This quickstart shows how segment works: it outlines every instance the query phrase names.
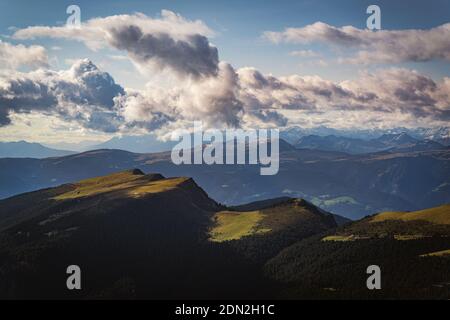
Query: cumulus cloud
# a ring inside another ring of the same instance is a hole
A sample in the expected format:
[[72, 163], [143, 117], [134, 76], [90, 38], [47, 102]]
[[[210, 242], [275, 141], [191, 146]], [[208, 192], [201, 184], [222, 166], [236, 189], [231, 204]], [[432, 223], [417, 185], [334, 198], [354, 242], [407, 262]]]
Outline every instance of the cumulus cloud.
[[188, 75], [196, 77], [213, 75], [217, 73], [219, 60], [217, 48], [210, 44], [207, 36], [214, 33], [207, 26], [200, 21], [190, 21], [170, 11], [163, 10], [160, 18], [151, 18], [143, 14], [125, 15], [120, 15], [91, 19], [82, 24], [81, 28], [54, 27], [38, 26], [17, 30], [14, 34], [15, 39], [32, 39], [38, 37], [65, 38], [80, 41], [84, 43], [94, 51], [107, 46], [126, 51], [133, 62], [144, 68], [153, 67], [160, 69], [169, 68], [179, 75]]
[[166, 135], [175, 129], [190, 128], [193, 120], [202, 120], [207, 127], [219, 128], [234, 127], [281, 127], [301, 124], [311, 126], [325, 125], [344, 128], [395, 125], [435, 124], [444, 126], [450, 119], [450, 77], [437, 82], [415, 71], [394, 68], [371, 73], [363, 73], [358, 79], [336, 83], [317, 76], [305, 76], [295, 75], [284, 77], [265, 75], [253, 68], [244, 68], [237, 70], [227, 63], [219, 62], [217, 75], [187, 80], [172, 88], [159, 88], [148, 85], [143, 91], [125, 90], [113, 80], [109, 74], [101, 71], [89, 60], [79, 60], [69, 69], [64, 71], [38, 70], [25, 73], [16, 72], [0, 76], [0, 125], [11, 124], [11, 114], [38, 112], [49, 115], [57, 115], [60, 119], [77, 123], [82, 127], [102, 132], [125, 132], [139, 129]]
[[120, 50], [126, 50], [133, 61], [142, 66], [154, 66], [160, 69], [170, 68], [180, 75], [191, 75], [197, 77], [216, 74], [218, 69], [218, 52], [216, 48], [210, 45], [208, 39], [204, 36], [196, 34], [186, 36], [184, 40], [177, 40], [166, 33], [154, 34], [145, 34], [141, 28], [134, 25], [114, 28], [110, 33], [109, 43], [114, 47]]
[[[351, 81], [335, 82], [327, 80], [317, 76], [303, 76], [295, 75], [284, 77], [265, 76], [253, 68], [243, 68], [238, 71], [240, 82], [239, 98], [243, 103], [245, 114], [257, 114], [262, 111], [269, 115], [273, 111], [287, 119], [287, 123], [293, 125], [307, 122], [309, 126], [327, 125], [333, 127], [361, 127], [382, 126], [390, 124], [396, 126], [400, 123], [407, 126], [418, 124], [433, 124], [446, 125], [450, 119], [450, 78], [445, 78], [438, 82], [415, 71], [396, 68], [385, 69], [374, 73], [362, 73], [359, 78]], [[282, 125], [284, 121], [274, 121], [275, 124]]]
[[309, 100], [307, 96], [302, 92], [302, 88], [274, 76], [265, 76], [257, 70], [253, 68], [243, 68], [238, 71], [241, 88], [239, 96], [246, 106], [248, 110], [273, 109], [308, 109], [310, 110], [315, 108], [313, 101]]
[[177, 87], [165, 90], [148, 86], [145, 90], [131, 93], [117, 100], [120, 112], [127, 123], [154, 129], [159, 128], [163, 122], [182, 122], [198, 120], [204, 121], [206, 126], [215, 127], [239, 127], [241, 114], [243, 109], [242, 103], [237, 96], [239, 87], [237, 74], [229, 64], [221, 62], [218, 67], [217, 75], [192, 81], [181, 82]]
[[30, 68], [47, 67], [48, 65], [48, 57], [45, 48], [37, 45], [27, 46], [21, 45], [23, 44], [14, 45], [0, 40], [0, 69], [15, 69], [22, 66], [32, 67]]
[[[450, 78], [436, 81], [417, 72], [404, 69], [390, 69], [361, 74], [358, 79], [339, 82], [330, 81], [317, 76], [304, 76], [296, 75], [281, 77], [264, 74], [253, 68], [234, 69], [230, 64], [219, 60], [217, 49], [211, 45], [207, 37], [212, 32], [201, 22], [188, 20], [169, 11], [163, 11], [161, 18], [150, 18], [142, 14], [113, 16], [88, 20], [80, 30], [61, 27], [32, 27], [16, 31], [15, 37], [25, 39], [41, 36], [71, 38], [80, 41], [95, 50], [106, 46], [125, 51], [128, 57], [147, 73], [168, 69], [180, 76], [174, 86], [162, 88], [150, 83], [142, 90], [122, 89], [108, 73], [101, 71], [89, 60], [76, 61], [70, 69], [61, 71], [39, 70], [26, 73], [15, 72], [0, 77], [0, 126], [11, 122], [10, 113], [40, 112], [55, 115], [62, 119], [75, 122], [86, 128], [106, 132], [125, 131], [135, 129], [151, 131], [164, 136], [176, 129], [191, 128], [193, 120], [202, 120], [205, 126], [222, 129], [226, 127], [280, 127], [299, 124], [311, 126], [326, 125], [333, 127], [377, 127], [391, 124], [408, 126], [422, 123], [442, 125], [450, 120]], [[348, 27], [337, 28], [318, 23], [303, 28], [265, 35], [271, 40], [281, 42], [302, 42], [322, 41], [339, 46], [351, 47], [377, 53], [373, 43], [387, 41], [385, 54], [401, 56], [413, 46], [411, 38], [419, 34], [419, 41], [427, 41], [427, 36], [434, 37], [434, 45], [419, 53], [426, 59], [437, 58], [448, 59], [448, 51], [443, 51], [446, 42], [432, 29], [428, 31], [406, 30], [408, 40], [398, 40], [395, 31], [374, 32]], [[314, 56], [314, 52], [299, 51], [302, 57]], [[440, 26], [442, 34], [448, 26]], [[430, 32], [426, 37], [420, 32]]]
[[367, 29], [359, 29], [352, 26], [337, 27], [321, 22], [317, 22], [300, 28], [288, 28], [280, 32], [268, 31], [263, 34], [264, 37], [274, 43], [294, 43], [298, 44], [323, 43], [336, 47], [347, 49], [358, 49], [356, 55], [352, 57], [339, 59], [341, 62], [358, 63], [391, 63], [407, 61], [426, 61], [439, 59], [442, 60], [450, 60], [450, 22], [437, 27], [425, 30], [414, 29], [400, 30], [381, 30], [374, 32]]
[[252, 126], [261, 127], [275, 127], [284, 127], [288, 124], [288, 120], [285, 116], [278, 112], [273, 110], [258, 110], [247, 114], [244, 118], [248, 122], [252, 124]]
[[[358, 81], [346, 81], [342, 83], [343, 87], [367, 98], [361, 100], [364, 107], [373, 110], [388, 113], [400, 112], [404, 114], [409, 114], [417, 118], [429, 118], [437, 120], [446, 121], [450, 120], [450, 104], [448, 98], [450, 91], [448, 85], [448, 77], [439, 82], [435, 82], [430, 78], [411, 70], [396, 68], [386, 69], [373, 74], [364, 73]], [[367, 94], [374, 93], [373, 97]]]
[[27, 73], [15, 72], [0, 76], [0, 125], [10, 124], [10, 113], [26, 113], [35, 111], [47, 114], [56, 114], [66, 120], [79, 122], [82, 126], [102, 131], [111, 132], [117, 131], [121, 121], [114, 109], [114, 97], [125, 93], [122, 87], [116, 84], [110, 75], [101, 71], [90, 60], [79, 60], [68, 70], [58, 72], [41, 69]]
[[[119, 110], [126, 123], [158, 131], [163, 134], [176, 128], [190, 127], [193, 120], [203, 120], [208, 127], [222, 128], [231, 126], [250, 127], [283, 127], [289, 125], [306, 124], [310, 126], [327, 125], [331, 127], [377, 127], [390, 124], [395, 126], [402, 125], [411, 126], [420, 123], [443, 125], [448, 122], [450, 115], [450, 79], [446, 78], [439, 82], [413, 71], [402, 69], [388, 69], [373, 73], [364, 73], [357, 79], [351, 81], [335, 82], [316, 76], [303, 76], [295, 75], [284, 77], [265, 75], [253, 68], [243, 68], [235, 71], [230, 65], [221, 62], [218, 76], [188, 83], [169, 90], [150, 88], [121, 97]], [[164, 127], [171, 128], [164, 131]]]

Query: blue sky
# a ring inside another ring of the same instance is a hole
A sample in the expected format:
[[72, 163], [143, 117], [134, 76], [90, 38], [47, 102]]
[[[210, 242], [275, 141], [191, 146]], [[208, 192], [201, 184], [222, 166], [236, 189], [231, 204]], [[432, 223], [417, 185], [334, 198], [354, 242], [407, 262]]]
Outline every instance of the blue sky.
[[[0, 0], [0, 100], [9, 102], [0, 106], [0, 140], [28, 140], [54, 142], [62, 137], [73, 142], [89, 139], [104, 140], [118, 134], [127, 134], [134, 130], [162, 134], [175, 130], [198, 117], [216, 126], [288, 126], [348, 128], [387, 128], [395, 125], [409, 127], [419, 126], [432, 127], [446, 125], [450, 119], [450, 0], [415, 1], [367, 1], [363, 0], [281, 1], [198, 1], [192, 0], [128, 1], [44, 1]], [[106, 18], [90, 29], [83, 29], [78, 41], [65, 34], [66, 8], [73, 3], [81, 7], [81, 23], [88, 25], [95, 18]], [[107, 17], [129, 14], [125, 27], [142, 28], [144, 43], [134, 43], [125, 38], [114, 39], [114, 25], [108, 25]], [[373, 3], [381, 8], [381, 31], [366, 30], [367, 7]], [[146, 29], [149, 23], [167, 22], [161, 10], [168, 10], [179, 15], [180, 21], [166, 24], [167, 30]], [[27, 105], [29, 88], [18, 86], [24, 79], [35, 84], [35, 88], [51, 88]], [[182, 45], [161, 55], [159, 45], [169, 45], [160, 39], [161, 35]], [[93, 35], [103, 44], [99, 50], [88, 47]], [[135, 12], [146, 14], [145, 21], [133, 22]], [[197, 30], [197, 19], [213, 33]], [[75, 86], [75, 93], [65, 92], [68, 83]], [[36, 63], [46, 68], [52, 72], [36, 71]], [[54, 33], [50, 34], [34, 26], [44, 26]], [[191, 57], [183, 56], [187, 47]], [[187, 30], [178, 30], [185, 22]], [[90, 62], [78, 62], [86, 57]], [[200, 47], [205, 40], [208, 47]]]
[[[140, 12], [152, 17], [158, 16], [162, 9], [172, 10], [191, 20], [200, 19], [217, 33], [211, 41], [219, 48], [220, 59], [230, 62], [236, 67], [252, 66], [266, 73], [277, 75], [288, 75], [294, 73], [315, 74], [334, 80], [353, 78], [357, 73], [358, 67], [335, 64], [331, 67], [326, 66], [302, 64], [302, 58], [289, 56], [289, 52], [301, 49], [324, 49], [315, 45], [274, 45], [261, 38], [262, 32], [269, 30], [280, 31], [287, 27], [301, 27], [319, 21], [336, 26], [350, 25], [364, 29], [368, 15], [364, 12], [369, 4], [378, 4], [382, 11], [382, 29], [425, 29], [434, 27], [449, 21], [450, 9], [450, 1], [444, 0], [420, 1], [415, 0], [409, 1], [390, 0], [386, 1], [361, 0], [325, 1], [260, 1], [256, 0], [204, 1], [197, 0], [125, 1], [32, 1], [15, 0], [7, 1], [2, 0], [0, 4], [0, 29], [3, 34], [11, 34], [10, 27], [22, 28], [35, 25], [59, 25], [65, 22], [67, 16], [65, 10], [69, 4], [76, 4], [80, 6], [83, 21], [95, 17], [103, 17], [111, 15]], [[81, 44], [63, 40], [40, 39], [28, 42], [62, 47], [61, 51], [51, 53], [59, 58], [59, 67], [64, 67], [63, 62], [67, 59], [74, 59], [82, 56], [90, 58], [97, 63], [101, 63], [103, 52], [96, 54], [88, 50]], [[423, 63], [404, 63], [403, 66], [416, 69], [435, 78], [440, 78], [450, 73], [450, 63], [438, 61]], [[134, 87], [142, 85], [141, 79], [134, 81], [119, 72], [121, 68], [129, 68], [128, 63], [110, 65], [110, 72], [126, 84]]]

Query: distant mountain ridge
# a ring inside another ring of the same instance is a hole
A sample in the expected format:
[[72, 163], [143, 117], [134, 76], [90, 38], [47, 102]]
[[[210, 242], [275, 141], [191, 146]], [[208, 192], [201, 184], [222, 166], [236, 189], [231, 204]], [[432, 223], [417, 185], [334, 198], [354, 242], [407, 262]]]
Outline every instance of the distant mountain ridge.
[[169, 141], [162, 141], [158, 139], [155, 135], [149, 134], [138, 136], [128, 136], [114, 137], [107, 141], [100, 144], [95, 145], [88, 148], [89, 150], [104, 149], [118, 149], [132, 152], [141, 153], [150, 153], [161, 152], [171, 150], [175, 146], [177, 142]]
[[426, 128], [421, 127], [417, 128], [408, 128], [402, 127], [387, 129], [336, 129], [325, 127], [307, 128], [303, 128], [296, 126], [282, 130], [279, 136], [294, 145], [301, 137], [311, 135], [325, 136], [332, 135], [342, 137], [366, 140], [376, 139], [385, 134], [392, 134], [396, 135], [405, 133], [417, 140], [430, 140], [438, 142], [446, 146], [449, 146], [450, 136], [450, 127]]
[[342, 152], [302, 149], [296, 149], [284, 142], [280, 146], [280, 170], [277, 174], [268, 178], [260, 175], [260, 167], [256, 165], [175, 165], [171, 160], [170, 152], [147, 154], [139, 154], [118, 150], [98, 150], [56, 158], [40, 159], [0, 159], [0, 199], [16, 194], [89, 178], [101, 174], [107, 174], [133, 167], [138, 167], [147, 172], [160, 172], [165, 176], [191, 176], [212, 197], [227, 205], [232, 205], [279, 197], [303, 198], [326, 210], [354, 219], [379, 211], [398, 210], [416, 210], [436, 205], [450, 201], [450, 150], [405, 151], [350, 155]]
[[410, 136], [407, 133], [404, 132], [397, 134], [384, 134], [378, 138], [373, 140], [378, 141], [386, 145], [395, 146], [409, 144], [413, 144], [417, 142], [418, 140]]
[[435, 141], [427, 140], [418, 140], [405, 133], [401, 133], [399, 134], [385, 134], [375, 139], [366, 140], [354, 138], [342, 137], [331, 135], [326, 136], [310, 135], [301, 137], [294, 145], [298, 148], [313, 149], [329, 151], [345, 152], [351, 154], [361, 154], [385, 151], [395, 152], [400, 151], [415, 151], [438, 150], [442, 150], [448, 148], [443, 145]]
[[[399, 135], [403, 133], [417, 140], [432, 141], [439, 143], [445, 146], [450, 146], [450, 128], [446, 127], [436, 128], [419, 128], [413, 129], [403, 128], [364, 130], [341, 130], [324, 127], [320, 127], [308, 129], [297, 127], [291, 127], [280, 130], [280, 138], [293, 145], [297, 143], [300, 138], [312, 135], [321, 137], [334, 136], [341, 138], [357, 139], [366, 141], [377, 139], [384, 135]], [[178, 142], [159, 140], [156, 135], [152, 133], [138, 135], [125, 135], [113, 137], [105, 142], [93, 144], [86, 141], [82, 142], [78, 145], [60, 143], [61, 147], [55, 149], [73, 149], [79, 151], [84, 151], [100, 149], [118, 149], [138, 153], [150, 153], [168, 151]], [[374, 149], [369, 145], [362, 144], [362, 150], [356, 153], [371, 152], [378, 149]]]
[[[419, 128], [415, 129], [397, 128], [386, 130], [340, 130], [323, 127], [308, 129], [304, 129], [297, 127], [286, 128], [280, 131], [280, 135], [281, 141], [286, 141], [290, 144], [302, 148], [307, 148], [311, 143], [314, 149], [330, 150], [357, 154], [362, 153], [376, 152], [388, 148], [378, 140], [392, 136], [407, 135], [421, 144], [420, 149], [422, 150], [440, 147], [441, 145], [446, 146], [450, 146], [450, 128], [443, 127], [435, 129]], [[131, 152], [140, 153], [151, 153], [169, 151], [178, 143], [175, 141], [161, 141], [154, 133], [139, 135], [128, 135], [116, 136], [104, 142], [82, 141], [78, 144], [61, 142], [57, 144], [53, 144], [49, 145], [47, 152], [10, 153], [4, 156], [13, 157], [28, 157], [41, 158], [49, 156], [60, 156], [70, 154], [71, 150], [79, 152], [102, 149], [118, 149]], [[400, 141], [394, 142], [394, 146], [398, 146]], [[305, 145], [299, 145], [301, 140]], [[410, 140], [410, 144], [415, 143]]]
[[76, 152], [66, 150], [62, 150], [54, 149], [46, 147], [41, 144], [37, 143], [32, 143], [24, 141], [18, 141], [16, 142], [0, 142], [0, 158], [6, 158], [4, 157], [15, 158], [38, 158], [57, 157], [69, 155]]

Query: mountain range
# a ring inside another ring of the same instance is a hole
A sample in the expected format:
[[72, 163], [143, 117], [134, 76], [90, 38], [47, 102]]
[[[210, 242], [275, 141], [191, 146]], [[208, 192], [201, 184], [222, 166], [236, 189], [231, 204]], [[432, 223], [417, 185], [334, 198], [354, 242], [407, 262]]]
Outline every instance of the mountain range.
[[46, 147], [41, 144], [37, 143], [32, 143], [24, 141], [19, 141], [15, 142], [0, 142], [0, 158], [6, 158], [4, 157], [15, 158], [39, 158], [56, 157], [68, 155], [75, 153], [76, 152], [65, 150], [60, 150]]
[[417, 128], [408, 128], [402, 127], [387, 129], [336, 129], [325, 127], [307, 128], [303, 128], [296, 126], [282, 130], [279, 137], [294, 145], [301, 137], [312, 135], [321, 136], [327, 136], [332, 135], [340, 137], [368, 140], [376, 139], [384, 135], [397, 135], [406, 134], [417, 140], [430, 140], [435, 141], [446, 146], [450, 146], [450, 127], [426, 128], [419, 127]]
[[157, 152], [168, 151], [172, 149], [177, 143], [172, 141], [164, 141], [158, 140], [156, 136], [152, 134], [145, 134], [147, 135], [135, 136], [128, 136], [114, 137], [107, 141], [100, 144], [95, 145], [89, 147], [89, 150], [102, 149], [118, 149], [132, 152], [141, 153], [153, 153]]
[[395, 152], [402, 151], [415, 151], [438, 150], [443, 150], [449, 148], [435, 141], [429, 140], [418, 140], [404, 133], [400, 134], [385, 134], [375, 139], [365, 140], [356, 138], [340, 137], [332, 135], [324, 136], [310, 135], [302, 137], [292, 144], [297, 148], [314, 149], [328, 151], [334, 151], [355, 154], [373, 153], [383, 151]]
[[[417, 151], [447, 149], [445, 139], [438, 139], [445, 144], [429, 139], [416, 139], [405, 133], [389, 134], [384, 134], [376, 138], [370, 139], [364, 139], [351, 137], [331, 135], [303, 135], [293, 129], [287, 131], [281, 132], [281, 136], [297, 148], [311, 149], [327, 151], [335, 151], [356, 154], [371, 153], [388, 150], [391, 151]], [[178, 143], [173, 141], [162, 141], [152, 134], [147, 134], [138, 136], [128, 136], [114, 137], [102, 143], [85, 145], [88, 142], [81, 142], [80, 145], [70, 144], [64, 144], [76, 150], [87, 151], [102, 149], [114, 149], [127, 151], [137, 153], [155, 153], [160, 152], [169, 151]], [[76, 153], [77, 152], [50, 148], [38, 143], [31, 143], [24, 141], [17, 142], [0, 142], [0, 158], [8, 157], [15, 158], [42, 158], [63, 156]]]
[[135, 166], [146, 172], [159, 172], [166, 176], [190, 176], [212, 197], [218, 201], [227, 205], [234, 205], [278, 197], [296, 197], [303, 198], [325, 209], [352, 219], [357, 219], [374, 212], [398, 210], [417, 210], [450, 202], [450, 149], [444, 149], [417, 151], [408, 149], [396, 151], [385, 151], [376, 153], [352, 155], [340, 152], [305, 149], [297, 149], [280, 139], [280, 170], [275, 176], [260, 176], [259, 165], [175, 165], [171, 160], [170, 152], [140, 154], [117, 150], [96, 150], [57, 158], [35, 159], [0, 159], [0, 198], [4, 198], [25, 192], [59, 185], [99, 175], [108, 174]]
[[[23, 194], [0, 201], [0, 298], [80, 299], [133, 298], [181, 299], [214, 298], [272, 298], [425, 298], [446, 299], [450, 297], [450, 260], [447, 255], [450, 244], [450, 207], [446, 205], [417, 212], [384, 212], [353, 222], [332, 214], [301, 198], [279, 198], [256, 202], [236, 207], [227, 207], [215, 201], [189, 177], [166, 178], [159, 173], [145, 174], [136, 168]], [[383, 272], [383, 290], [367, 291], [365, 267], [372, 264], [378, 264]], [[82, 269], [82, 290], [69, 291], [66, 287], [66, 267], [75, 264]]]
[[[396, 128], [385, 130], [378, 129], [376, 130], [340, 130], [324, 127], [310, 128], [291, 127], [279, 131], [281, 138], [294, 146], [304, 139], [305, 146], [298, 146], [302, 148], [312, 143], [315, 148], [324, 148], [321, 150], [331, 150], [355, 153], [375, 152], [389, 148], [376, 140], [383, 136], [392, 136], [407, 135], [413, 139], [418, 140], [416, 143], [422, 141], [427, 145], [424, 147], [450, 146], [450, 130], [448, 127], [432, 128], [417, 128], [413, 129], [403, 128]], [[138, 153], [151, 153], [167, 151], [171, 150], [177, 142], [159, 140], [155, 134], [150, 133], [142, 135], [127, 135], [115, 136], [104, 142], [98, 141], [86, 140], [75, 143], [71, 143], [63, 141], [56, 143], [49, 143], [45, 144], [46, 148], [62, 150], [72, 150], [78, 152], [100, 149], [118, 149]], [[41, 158], [55, 156], [55, 153], [48, 152], [39, 154], [35, 157], [35, 153], [28, 151], [26, 143], [22, 141], [23, 147], [21, 144], [11, 145], [7, 152], [0, 154], [0, 157], [14, 157], [16, 155], [28, 157]]]

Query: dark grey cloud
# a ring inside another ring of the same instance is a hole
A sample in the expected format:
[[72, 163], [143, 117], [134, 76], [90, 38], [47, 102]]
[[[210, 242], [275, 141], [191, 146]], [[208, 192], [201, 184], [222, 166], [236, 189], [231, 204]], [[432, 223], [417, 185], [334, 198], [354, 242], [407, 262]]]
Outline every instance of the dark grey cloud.
[[0, 127], [3, 126], [9, 125], [11, 123], [11, 119], [9, 117], [9, 110], [5, 108], [2, 107], [2, 103], [0, 100]]
[[70, 84], [67, 88], [67, 82], [62, 82], [58, 87], [63, 95], [68, 99], [73, 102], [84, 104], [96, 105], [109, 108], [113, 107], [114, 103], [113, 98], [119, 95], [125, 94], [124, 90], [120, 85], [116, 84], [111, 75], [106, 72], [101, 71], [89, 60], [85, 59], [78, 62], [73, 65], [70, 71], [73, 75], [73, 78], [77, 79], [77, 83], [74, 85]]
[[239, 97], [243, 102], [247, 110], [258, 110], [267, 109], [271, 110], [278, 109], [301, 110], [313, 110], [315, 107], [311, 100], [305, 96], [303, 88], [297, 85], [273, 76], [265, 76], [253, 68], [243, 68], [238, 70], [240, 88], [239, 93]]
[[34, 80], [23, 78], [18, 78], [9, 80], [7, 88], [0, 88], [0, 125], [6, 125], [11, 123], [9, 116], [10, 112], [13, 111], [19, 113], [27, 113], [34, 110], [39, 111], [45, 111], [56, 107], [58, 102], [56, 98], [47, 84], [34, 81]]
[[17, 39], [33, 39], [37, 37], [63, 38], [83, 42], [91, 49], [96, 50], [106, 47], [111, 47], [126, 51], [131, 60], [142, 67], [153, 66], [160, 68], [169, 68], [175, 71], [178, 75], [199, 77], [204, 76], [213, 76], [217, 74], [219, 61], [217, 48], [210, 44], [206, 36], [214, 33], [207, 26], [200, 21], [190, 21], [175, 13], [164, 9], [159, 18], [152, 18], [140, 13], [129, 15], [115, 15], [102, 18], [95, 18], [85, 21], [80, 29], [61, 27], [35, 26], [25, 28], [16, 31], [13, 37]]
[[269, 110], [259, 110], [250, 114], [254, 115], [253, 116], [262, 121], [266, 124], [270, 124], [274, 125], [278, 127], [283, 127], [287, 125], [288, 121], [288, 119], [277, 111]]
[[145, 64], [150, 62], [162, 69], [169, 67], [180, 75], [191, 75], [196, 77], [205, 76], [213, 76], [217, 74], [219, 61], [217, 48], [213, 47], [205, 36], [197, 34], [184, 36], [183, 39], [176, 39], [167, 33], [150, 34], [142, 32], [141, 28], [135, 25], [130, 25], [111, 29], [110, 34], [109, 43], [114, 47], [118, 49], [127, 51], [131, 58], [140, 64]]
[[275, 43], [294, 43], [299, 44], [322, 43], [340, 48], [344, 50], [349, 49], [354, 50], [349, 53], [353, 55], [355, 47], [357, 50], [356, 54], [349, 57], [338, 59], [342, 62], [358, 64], [383, 63], [394, 63], [408, 61], [420, 62], [434, 60], [450, 60], [450, 22], [433, 28], [421, 30], [417, 29], [393, 30], [380, 30], [376, 32], [366, 29], [359, 29], [352, 26], [335, 27], [322, 22], [316, 22], [312, 24], [297, 28], [288, 28], [279, 32], [268, 31], [264, 33], [264, 37]]

